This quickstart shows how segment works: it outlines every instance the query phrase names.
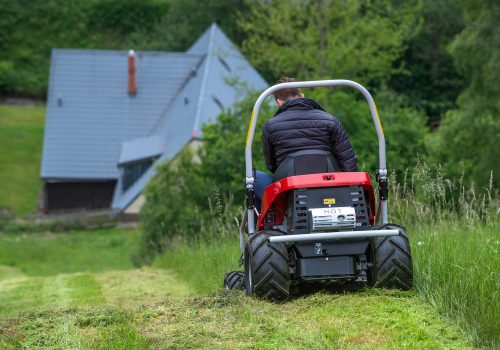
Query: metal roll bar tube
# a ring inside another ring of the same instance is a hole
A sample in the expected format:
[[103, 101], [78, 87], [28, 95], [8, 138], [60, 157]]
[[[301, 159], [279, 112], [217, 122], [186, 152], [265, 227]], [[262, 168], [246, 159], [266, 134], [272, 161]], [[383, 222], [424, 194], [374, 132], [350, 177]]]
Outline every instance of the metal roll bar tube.
[[399, 235], [399, 230], [392, 229], [390, 230], [376, 230], [354, 231], [332, 232], [313, 233], [305, 234], [274, 236], [269, 237], [269, 242], [272, 243], [299, 242], [316, 242], [328, 240], [345, 239], [368, 238], [380, 237], [395, 236]]
[[[387, 180], [386, 157], [385, 140], [383, 130], [375, 103], [371, 95], [368, 90], [358, 83], [348, 80], [320, 80], [318, 81], [308, 81], [283, 83], [272, 86], [265, 90], [258, 98], [254, 106], [247, 134], [245, 152], [246, 178], [246, 184], [247, 194], [253, 194], [254, 185], [254, 181], [252, 165], [252, 147], [257, 119], [258, 119], [260, 109], [265, 99], [273, 93], [279, 90], [291, 88], [305, 88], [324, 87], [347, 86], [358, 90], [365, 98], [369, 106], [371, 115], [374, 123], [378, 138], [379, 162], [378, 178], [381, 185], [380, 207], [382, 224], [388, 223], [387, 210]], [[248, 233], [251, 234], [255, 233], [254, 208], [248, 207], [247, 214]]]

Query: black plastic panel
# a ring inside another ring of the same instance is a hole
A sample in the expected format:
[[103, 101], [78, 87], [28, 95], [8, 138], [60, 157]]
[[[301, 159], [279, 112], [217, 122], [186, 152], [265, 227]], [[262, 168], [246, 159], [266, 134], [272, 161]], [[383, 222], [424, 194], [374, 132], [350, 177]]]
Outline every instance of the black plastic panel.
[[346, 256], [338, 256], [334, 257], [310, 258], [300, 258], [297, 260], [298, 274], [301, 278], [326, 276], [327, 277], [338, 276], [351, 276], [355, 275], [355, 262], [354, 257]]
[[[296, 242], [295, 245], [299, 257], [310, 257], [329, 256], [352, 255], [356, 255], [365, 254], [368, 247], [369, 241], [368, 239], [364, 239], [360, 240], [343, 240], [320, 242]], [[321, 249], [322, 253], [321, 255], [317, 254], [319, 247], [315, 244], [318, 244], [321, 243]]]

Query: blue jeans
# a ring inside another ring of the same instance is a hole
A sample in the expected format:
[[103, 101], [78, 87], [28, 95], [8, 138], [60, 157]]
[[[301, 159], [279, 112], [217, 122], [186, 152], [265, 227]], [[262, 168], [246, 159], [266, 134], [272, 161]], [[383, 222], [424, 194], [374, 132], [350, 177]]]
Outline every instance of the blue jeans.
[[255, 202], [256, 207], [260, 214], [261, 209], [262, 197], [263, 197], [264, 189], [272, 183], [273, 183], [273, 175], [268, 174], [264, 172], [257, 170], [255, 172], [256, 181], [254, 182], [254, 186], [256, 197], [256, 204]]

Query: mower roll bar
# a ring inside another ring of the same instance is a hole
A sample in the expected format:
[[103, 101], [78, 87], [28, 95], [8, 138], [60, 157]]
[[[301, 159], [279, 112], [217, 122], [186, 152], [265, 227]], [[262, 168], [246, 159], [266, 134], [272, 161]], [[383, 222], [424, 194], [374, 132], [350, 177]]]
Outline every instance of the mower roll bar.
[[377, 173], [380, 190], [380, 201], [381, 223], [385, 225], [388, 221], [387, 212], [387, 197], [388, 193], [387, 180], [386, 157], [385, 140], [383, 130], [375, 103], [371, 95], [368, 90], [358, 83], [348, 80], [319, 80], [317, 81], [309, 81], [282, 83], [270, 87], [261, 93], [254, 106], [246, 138], [245, 155], [246, 175], [247, 211], [247, 228], [250, 235], [255, 233], [254, 206], [254, 184], [252, 154], [252, 146], [256, 124], [262, 104], [271, 94], [279, 90], [291, 88], [305, 88], [324, 87], [347, 86], [358, 90], [365, 98], [369, 106], [371, 115], [374, 123], [378, 138], [379, 162], [379, 168]]
[[385, 230], [374, 230], [352, 231], [331, 232], [327, 232], [303, 234], [290, 235], [274, 236], [269, 237], [269, 242], [272, 243], [301, 242], [313, 242], [333, 240], [340, 239], [371, 238], [380, 237], [397, 236], [401, 233], [396, 229], [387, 229]]

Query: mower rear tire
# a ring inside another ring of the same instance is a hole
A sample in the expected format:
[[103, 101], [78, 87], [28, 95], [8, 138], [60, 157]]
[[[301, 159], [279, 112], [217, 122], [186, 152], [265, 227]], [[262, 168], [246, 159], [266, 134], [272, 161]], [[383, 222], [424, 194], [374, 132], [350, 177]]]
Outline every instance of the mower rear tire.
[[244, 278], [244, 271], [232, 271], [230, 272], [225, 274], [224, 283], [224, 287], [225, 289], [234, 290], [243, 290], [245, 289]]
[[373, 267], [372, 266], [369, 282], [373, 287], [407, 290], [411, 289], [413, 285], [413, 275], [411, 251], [409, 241], [404, 227], [399, 225], [391, 224], [385, 224], [378, 229], [396, 229], [400, 231], [399, 236], [394, 236], [382, 237], [373, 239], [371, 243]]
[[247, 295], [252, 295], [274, 301], [284, 301], [290, 296], [290, 280], [288, 251], [284, 243], [270, 243], [267, 239], [271, 236], [279, 236], [283, 233], [276, 231], [261, 231], [250, 237], [245, 246], [245, 276], [244, 281]]

